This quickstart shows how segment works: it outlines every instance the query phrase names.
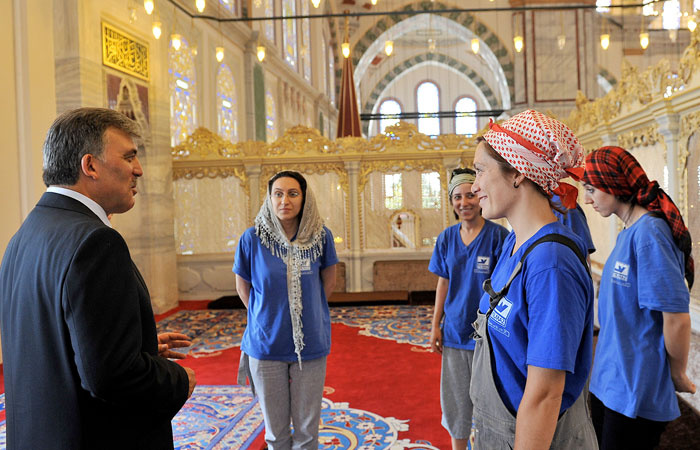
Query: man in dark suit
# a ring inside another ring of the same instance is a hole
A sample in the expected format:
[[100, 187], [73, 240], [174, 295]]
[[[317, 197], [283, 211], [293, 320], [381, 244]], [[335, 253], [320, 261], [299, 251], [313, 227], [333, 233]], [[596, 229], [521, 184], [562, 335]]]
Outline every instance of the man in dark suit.
[[143, 174], [134, 140], [140, 138], [137, 124], [122, 114], [108, 109], [82, 108], [59, 115], [49, 131], [44, 146], [44, 182], [49, 187], [8, 245], [0, 269], [0, 313], [4, 366], [8, 449], [91, 449], [173, 449], [171, 420], [193, 391], [195, 384], [194, 372], [171, 361], [165, 357], [185, 357], [169, 349], [188, 345], [186, 336], [174, 333], [157, 336], [149, 293], [121, 235], [110, 226], [108, 215], [125, 212], [133, 207], [138, 178]]

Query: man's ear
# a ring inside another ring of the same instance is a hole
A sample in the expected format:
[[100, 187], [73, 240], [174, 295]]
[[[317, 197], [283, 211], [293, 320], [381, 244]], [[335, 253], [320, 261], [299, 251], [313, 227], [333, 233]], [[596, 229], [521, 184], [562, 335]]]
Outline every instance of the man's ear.
[[96, 169], [95, 164], [96, 157], [91, 154], [85, 154], [81, 159], [81, 170], [83, 174], [89, 178], [96, 180], [99, 176]]

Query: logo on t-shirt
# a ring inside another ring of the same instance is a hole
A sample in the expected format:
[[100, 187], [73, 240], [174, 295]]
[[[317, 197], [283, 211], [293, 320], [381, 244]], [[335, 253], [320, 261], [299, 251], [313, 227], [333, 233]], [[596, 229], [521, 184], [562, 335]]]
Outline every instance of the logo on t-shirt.
[[619, 280], [623, 282], [627, 282], [629, 274], [629, 265], [621, 262], [617, 261], [614, 266], [613, 271], [612, 278]]
[[512, 311], [513, 303], [504, 297], [500, 301], [490, 316], [490, 319], [488, 323], [491, 328], [508, 337], [510, 336], [510, 332], [503, 327], [506, 327], [509, 315]]
[[301, 260], [301, 264], [300, 269], [301, 267], [302, 274], [307, 274], [311, 273], [311, 263], [310, 259], [306, 258]]
[[490, 265], [490, 257], [488, 256], [477, 256], [476, 261], [476, 267], [475, 272], [489, 273]]

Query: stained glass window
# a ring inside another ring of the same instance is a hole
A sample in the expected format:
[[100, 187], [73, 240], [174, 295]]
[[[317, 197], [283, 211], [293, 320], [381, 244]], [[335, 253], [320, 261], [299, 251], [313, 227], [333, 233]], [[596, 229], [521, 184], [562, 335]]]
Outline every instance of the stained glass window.
[[384, 188], [385, 208], [393, 210], [402, 208], [402, 175], [398, 173], [396, 174], [385, 174], [383, 179], [384, 183]]
[[334, 57], [333, 52], [331, 47], [329, 45], [328, 50], [328, 56], [329, 78], [329, 87], [330, 93], [329, 97], [331, 102], [331, 104], [335, 105], [335, 94], [336, 96], [335, 87], [335, 76]]
[[[311, 54], [310, 31], [310, 19], [306, 18], [301, 21], [302, 33], [301, 53], [303, 74], [304, 77], [310, 84], [311, 80]], [[307, 16], [310, 14], [309, 9], [309, 1], [305, 0], [301, 0], [301, 15]]]
[[237, 104], [236, 99], [235, 84], [231, 70], [226, 64], [221, 64], [216, 78], [217, 96], [218, 128], [219, 135], [232, 142], [236, 141], [238, 137], [237, 128]]
[[[401, 107], [399, 103], [395, 100], [391, 99], [386, 99], [380, 104], [379, 109], [379, 114], [401, 114]], [[397, 124], [400, 120], [397, 118], [389, 118], [385, 119], [380, 119], [379, 124], [379, 133], [384, 133], [387, 126], [391, 126]]]
[[425, 209], [440, 209], [441, 205], [440, 187], [440, 176], [438, 172], [421, 173], [421, 191], [422, 207]]
[[236, 0], [219, 0], [220, 3], [223, 7], [224, 8], [230, 12], [235, 14], [236, 12]]
[[[439, 91], [436, 84], [428, 81], [424, 81], [418, 86], [416, 95], [417, 99], [417, 108], [419, 113], [434, 113], [439, 111]], [[419, 117], [418, 122], [418, 131], [427, 135], [440, 135], [440, 119], [436, 117]]]
[[[275, 35], [274, 26], [274, 22], [267, 19], [264, 23], [264, 28], [265, 36], [270, 42], [274, 42]], [[266, 17], [274, 17], [274, 0], [264, 0], [265, 14]]]
[[[320, 52], [322, 60], [321, 62], [322, 84], [321, 89], [329, 96], [328, 79], [328, 75], [325, 69], [328, 63], [327, 60], [327, 54], [323, 50]], [[327, 40], [324, 34], [322, 37], [322, 49], [327, 48]]]
[[[478, 131], [477, 118], [476, 116], [461, 116], [458, 114], [455, 119], [455, 133], [464, 135], [473, 136]], [[459, 113], [475, 112], [477, 108], [476, 102], [472, 99], [468, 97], [462, 97], [455, 103], [455, 111]]]
[[267, 91], [265, 96], [266, 114], [266, 128], [267, 142], [270, 143], [276, 140], [277, 136], [276, 131], [275, 111], [276, 111], [275, 105], [275, 101], [270, 91]]
[[181, 38], [180, 48], [176, 51], [171, 42], [169, 50], [169, 71], [170, 109], [170, 120], [171, 146], [177, 145], [194, 131], [196, 123], [196, 84], [194, 60], [195, 56], [185, 39]]
[[282, 24], [284, 43], [284, 56], [287, 63], [294, 67], [297, 65], [297, 42], [296, 19], [288, 18], [296, 15], [296, 0], [283, 0], [282, 4], [283, 10], [283, 16], [288, 17], [283, 20]]

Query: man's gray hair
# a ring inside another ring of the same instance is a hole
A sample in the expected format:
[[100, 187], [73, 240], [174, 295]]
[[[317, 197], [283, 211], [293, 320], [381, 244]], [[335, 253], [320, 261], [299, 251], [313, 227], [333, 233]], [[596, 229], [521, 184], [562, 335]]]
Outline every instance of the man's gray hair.
[[135, 139], [141, 138], [139, 125], [125, 115], [117, 111], [104, 108], [85, 107], [69, 111], [62, 114], [55, 120], [48, 132], [43, 147], [43, 180], [46, 186], [57, 185], [73, 186], [78, 182], [81, 168], [81, 160], [84, 155], [89, 154], [101, 159], [105, 146], [104, 135], [108, 128], [114, 128], [123, 132]]

